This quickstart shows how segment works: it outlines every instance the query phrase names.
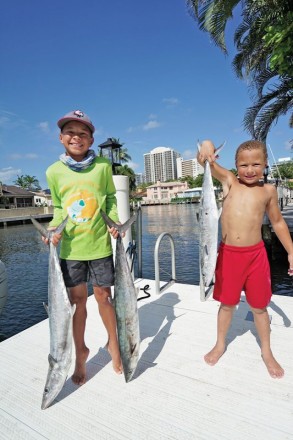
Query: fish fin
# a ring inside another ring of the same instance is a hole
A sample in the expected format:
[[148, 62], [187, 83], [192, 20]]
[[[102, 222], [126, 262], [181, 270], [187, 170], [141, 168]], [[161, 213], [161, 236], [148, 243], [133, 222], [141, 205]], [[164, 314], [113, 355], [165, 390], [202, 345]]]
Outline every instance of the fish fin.
[[198, 139], [197, 144], [198, 152], [200, 152], [201, 145], [199, 140]]
[[215, 155], [217, 155], [222, 149], [225, 145], [226, 143], [226, 139], [215, 151]]
[[222, 211], [222, 207], [218, 209], [218, 219], [221, 217]]
[[52, 368], [57, 364], [58, 364], [57, 360], [53, 358], [53, 357], [50, 353], [48, 356], [48, 361], [51, 368]]
[[43, 301], [43, 305], [49, 317], [49, 312], [48, 305], [44, 302]]
[[134, 345], [131, 345], [130, 349], [130, 353], [132, 356], [135, 351], [137, 346], [137, 344], [133, 344]]
[[106, 224], [110, 227], [114, 227], [119, 233], [120, 234], [126, 231], [136, 219], [137, 215], [137, 213], [135, 212], [130, 219], [129, 219], [123, 224], [118, 224], [111, 220], [103, 210], [100, 210], [100, 213]]

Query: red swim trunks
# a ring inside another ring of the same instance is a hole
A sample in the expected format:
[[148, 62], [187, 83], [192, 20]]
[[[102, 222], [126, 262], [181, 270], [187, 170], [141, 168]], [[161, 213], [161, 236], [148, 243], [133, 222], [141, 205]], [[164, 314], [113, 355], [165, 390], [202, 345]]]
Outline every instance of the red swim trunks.
[[236, 305], [240, 302], [241, 290], [245, 291], [247, 301], [250, 306], [254, 308], [264, 308], [269, 304], [272, 294], [271, 287], [270, 268], [265, 247], [263, 240], [254, 246], [242, 247], [227, 245], [223, 243], [220, 244], [215, 274], [215, 285], [213, 295], [214, 299], [226, 305]]

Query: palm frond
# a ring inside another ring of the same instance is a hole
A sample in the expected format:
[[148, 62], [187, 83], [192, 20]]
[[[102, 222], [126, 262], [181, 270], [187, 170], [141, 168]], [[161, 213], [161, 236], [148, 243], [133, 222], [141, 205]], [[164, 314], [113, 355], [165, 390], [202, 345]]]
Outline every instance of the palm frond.
[[265, 140], [270, 129], [273, 124], [277, 123], [279, 116], [286, 114], [293, 106], [293, 101], [292, 90], [289, 89], [288, 81], [281, 81], [280, 84], [274, 84], [268, 92], [260, 97], [255, 104], [247, 109], [244, 118], [244, 128], [251, 133], [252, 136], [256, 139]]

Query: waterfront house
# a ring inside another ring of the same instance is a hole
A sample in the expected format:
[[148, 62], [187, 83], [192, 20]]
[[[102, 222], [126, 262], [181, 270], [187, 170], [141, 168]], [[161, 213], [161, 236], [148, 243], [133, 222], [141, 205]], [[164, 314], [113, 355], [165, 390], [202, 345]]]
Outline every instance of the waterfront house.
[[34, 195], [34, 202], [33, 206], [38, 207], [42, 207], [52, 206], [52, 199], [51, 195], [50, 190], [40, 190], [38, 191], [31, 191]]
[[34, 194], [27, 190], [17, 186], [9, 185], [2, 184], [2, 193], [0, 197], [0, 209], [10, 209], [17, 208], [30, 207], [34, 206]]
[[180, 181], [172, 182], [165, 182], [157, 181], [157, 183], [147, 187], [147, 196], [143, 198], [143, 199], [146, 204], [150, 203], [170, 203], [171, 199], [177, 197], [186, 190], [189, 188], [187, 182], [178, 182]]

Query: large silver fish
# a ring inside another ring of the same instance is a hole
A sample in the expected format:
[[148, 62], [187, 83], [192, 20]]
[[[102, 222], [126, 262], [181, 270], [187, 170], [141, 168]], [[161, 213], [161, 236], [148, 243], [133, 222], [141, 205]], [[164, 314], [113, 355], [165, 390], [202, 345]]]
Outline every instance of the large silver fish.
[[133, 281], [132, 275], [129, 267], [123, 242], [120, 234], [126, 231], [136, 219], [136, 213], [126, 222], [122, 225], [116, 224], [101, 210], [101, 215], [106, 223], [110, 227], [114, 227], [118, 230], [119, 235], [116, 241], [115, 271], [114, 292], [114, 305], [117, 323], [118, 340], [122, 362], [125, 381], [129, 383], [134, 373], [138, 362], [139, 354], [140, 340], [139, 325], [137, 303], [137, 293]]
[[42, 400], [41, 408], [46, 409], [54, 400], [60, 392], [66, 380], [71, 363], [72, 355], [72, 321], [76, 305], [72, 306], [69, 300], [67, 290], [65, 286], [56, 247], [51, 242], [51, 237], [53, 233], [61, 233], [67, 222], [67, 217], [58, 227], [55, 231], [48, 231], [33, 218], [31, 217], [33, 224], [44, 237], [49, 239], [49, 253], [48, 288], [48, 305], [46, 308], [49, 317], [50, 339], [50, 352], [48, 356], [49, 366], [47, 377]]
[[[203, 302], [212, 294], [214, 283], [214, 275], [217, 259], [218, 237], [218, 222], [221, 212], [217, 206], [210, 166], [209, 162], [206, 160], [204, 164], [204, 172], [198, 220], [199, 220], [199, 258], [200, 280], [200, 298]], [[215, 155], [223, 148], [224, 144], [223, 144], [215, 151]], [[200, 145], [198, 142], [198, 148], [200, 151]]]

